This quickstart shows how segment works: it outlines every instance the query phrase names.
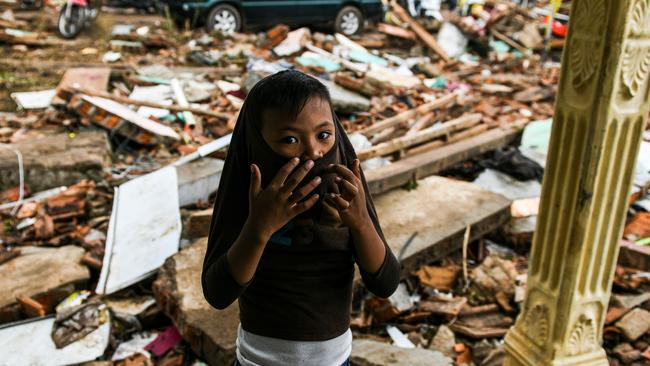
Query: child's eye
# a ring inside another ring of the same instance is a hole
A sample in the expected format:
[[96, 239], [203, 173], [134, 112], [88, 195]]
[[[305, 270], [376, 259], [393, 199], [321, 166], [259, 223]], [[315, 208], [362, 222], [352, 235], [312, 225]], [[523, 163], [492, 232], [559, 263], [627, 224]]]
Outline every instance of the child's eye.
[[286, 144], [294, 144], [298, 143], [298, 141], [295, 137], [291, 136], [290, 136], [283, 138], [281, 141]]
[[318, 134], [318, 138], [322, 140], [324, 140], [330, 137], [331, 135], [331, 133], [327, 132], [322, 132]]

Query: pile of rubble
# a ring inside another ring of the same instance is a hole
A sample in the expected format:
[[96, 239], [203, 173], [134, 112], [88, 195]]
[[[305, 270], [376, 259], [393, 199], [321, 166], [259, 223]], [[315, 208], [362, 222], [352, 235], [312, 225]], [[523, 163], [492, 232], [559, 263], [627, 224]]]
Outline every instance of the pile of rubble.
[[[202, 31], [177, 33], [159, 24], [113, 24], [104, 43], [92, 39], [64, 42], [7, 11], [0, 20], [0, 40], [9, 58], [1, 61], [18, 73], [22, 60], [38, 60], [29, 67], [50, 69], [58, 77], [53, 85], [38, 85], [10, 94], [20, 111], [0, 114], [0, 277], [0, 302], [0, 358], [14, 364], [73, 363], [137, 365], [231, 364], [238, 316], [237, 303], [219, 313], [205, 302], [198, 282], [215, 191], [236, 118], [248, 90], [264, 76], [292, 67], [317, 76], [330, 90], [334, 105], [363, 164], [386, 237], [403, 264], [403, 281], [390, 299], [370, 297], [360, 284], [356, 286], [351, 323], [354, 333], [353, 364], [452, 364], [499, 365], [503, 358], [502, 339], [518, 314], [525, 292], [528, 248], [534, 231], [560, 64], [542, 61], [544, 8], [525, 8], [498, 1], [455, 11], [431, 10], [431, 17], [416, 18], [395, 3], [385, 20], [353, 38], [280, 25], [260, 34], [208, 34]], [[650, 313], [648, 248], [650, 136], [645, 132], [630, 210], [603, 341], [613, 364], [641, 364], [650, 360]], [[561, 49], [566, 27], [553, 23], [550, 50]], [[75, 51], [61, 60], [39, 60], [58, 47]], [[555, 19], [566, 17], [562, 8]]]

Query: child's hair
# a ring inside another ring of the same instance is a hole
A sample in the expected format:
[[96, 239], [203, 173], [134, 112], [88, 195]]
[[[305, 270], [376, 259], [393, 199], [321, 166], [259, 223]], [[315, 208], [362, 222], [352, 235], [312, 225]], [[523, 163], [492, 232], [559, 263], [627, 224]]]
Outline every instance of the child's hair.
[[292, 121], [295, 120], [306, 104], [313, 96], [327, 102], [331, 107], [331, 100], [328, 88], [315, 78], [301, 72], [293, 70], [286, 70], [267, 77], [254, 86], [255, 92], [249, 93], [247, 102], [255, 107], [256, 112], [255, 121], [259, 123], [262, 119], [262, 112], [268, 109], [276, 109], [281, 111], [287, 115]]

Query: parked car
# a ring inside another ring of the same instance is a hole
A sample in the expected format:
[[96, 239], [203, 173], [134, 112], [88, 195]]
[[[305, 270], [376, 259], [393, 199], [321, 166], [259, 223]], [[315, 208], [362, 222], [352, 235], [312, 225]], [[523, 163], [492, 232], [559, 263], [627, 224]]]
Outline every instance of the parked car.
[[225, 33], [236, 32], [248, 27], [267, 26], [281, 23], [291, 25], [302, 25], [327, 24], [332, 25], [336, 31], [347, 35], [356, 34], [362, 30], [366, 20], [381, 18], [385, 9], [381, 0], [201, 0], [186, 1], [178, 0], [159, 0], [159, 6], [168, 8], [170, 14], [177, 23], [184, 24], [187, 20], [193, 25], [203, 25], [209, 30], [219, 30]]
[[139, 10], [143, 10], [147, 12], [154, 13], [156, 12], [156, 0], [105, 0], [104, 4], [110, 7], [127, 8], [134, 8]]
[[18, 3], [20, 8], [23, 9], [38, 9], [42, 8], [45, 3], [45, 0], [23, 0]]

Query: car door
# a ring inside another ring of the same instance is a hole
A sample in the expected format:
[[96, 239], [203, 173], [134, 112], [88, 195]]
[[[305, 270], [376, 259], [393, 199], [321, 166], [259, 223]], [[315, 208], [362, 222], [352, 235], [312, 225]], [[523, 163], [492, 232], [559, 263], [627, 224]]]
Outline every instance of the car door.
[[296, 0], [297, 5], [295, 8], [295, 17], [297, 21], [303, 23], [312, 22], [316, 23], [333, 22], [338, 11], [342, 4], [342, 0]]
[[296, 0], [242, 0], [241, 2], [244, 14], [246, 24], [250, 26], [267, 25], [285, 23], [291, 23], [295, 21], [297, 14], [295, 7], [297, 2]]

